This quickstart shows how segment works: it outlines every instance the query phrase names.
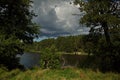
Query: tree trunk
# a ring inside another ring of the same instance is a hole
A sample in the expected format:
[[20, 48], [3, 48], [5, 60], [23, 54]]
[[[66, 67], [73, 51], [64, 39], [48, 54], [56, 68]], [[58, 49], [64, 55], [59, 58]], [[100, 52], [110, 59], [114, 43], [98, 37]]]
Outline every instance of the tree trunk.
[[106, 22], [105, 22], [101, 24], [103, 25], [102, 26], [104, 30], [104, 34], [106, 39], [107, 44], [110, 45], [111, 45], [110, 32], [109, 34], [108, 26]]

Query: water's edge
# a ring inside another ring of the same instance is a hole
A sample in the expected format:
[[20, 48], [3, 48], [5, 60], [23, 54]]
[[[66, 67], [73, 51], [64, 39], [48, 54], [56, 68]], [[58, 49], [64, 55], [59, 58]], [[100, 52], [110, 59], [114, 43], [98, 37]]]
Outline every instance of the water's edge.
[[22, 55], [18, 55], [16, 56], [20, 58], [20, 62], [18, 62], [26, 68], [32, 68], [34, 66], [40, 66], [39, 63], [40, 58], [40, 54], [36, 53], [28, 53], [26, 52]]

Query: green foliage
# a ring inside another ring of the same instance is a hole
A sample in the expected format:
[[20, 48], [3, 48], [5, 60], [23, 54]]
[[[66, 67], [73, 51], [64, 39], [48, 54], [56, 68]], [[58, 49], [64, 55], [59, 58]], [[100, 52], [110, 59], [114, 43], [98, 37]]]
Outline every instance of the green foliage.
[[[69, 68], [65, 69], [58, 69], [60, 70], [56, 69], [53, 70], [49, 69], [43, 69], [45, 70], [38, 69], [28, 70], [24, 72], [22, 72], [18, 70], [14, 70], [10, 72], [5, 71], [1, 74], [0, 75], [0, 79], [5, 80], [54, 80], [52, 79], [59, 80], [119, 80], [120, 78], [120, 74], [114, 73], [102, 73], [99, 71], [93, 71], [89, 69], [80, 69]], [[2, 71], [4, 71], [0, 69], [0, 73]]]
[[49, 48], [55, 44], [55, 39], [53, 38], [49, 39], [46, 39], [41, 41], [39, 44], [40, 49]]
[[0, 79], [4, 80], [8, 80], [19, 74], [21, 71], [19, 69], [13, 70], [10, 72], [7, 70], [3, 68], [0, 68]]
[[8, 36], [12, 36], [10, 38], [6, 39], [5, 40], [4, 36], [0, 36], [1, 37], [0, 40], [1, 38], [0, 45], [0, 64], [4, 65], [5, 66], [9, 69], [12, 69], [18, 67], [22, 69], [23, 68], [20, 64], [19, 66], [19, 58], [16, 57], [16, 54], [22, 54], [22, 50], [23, 52], [22, 47], [20, 48], [18, 47], [22, 46], [22, 43], [20, 43], [19, 39], [18, 39], [15, 37], [11, 35]]
[[[56, 44], [55, 42], [57, 49], [60, 51], [69, 52], [73, 53], [71, 52], [77, 52], [81, 46], [80, 47], [80, 42], [81, 36], [69, 36], [67, 37], [58, 37], [56, 40]], [[63, 47], [63, 45], [64, 45], [64, 46]]]
[[[120, 60], [120, 47], [119, 34], [118, 36], [119, 32], [119, 28], [117, 28], [118, 31], [111, 32], [111, 36], [112, 36], [111, 38], [113, 45], [110, 46], [106, 44], [108, 43], [105, 42], [105, 39], [103, 35], [96, 35], [98, 36], [92, 35], [88, 35], [83, 37], [83, 46], [84, 44], [83, 49], [84, 51], [90, 54], [92, 54], [93, 57], [94, 55], [93, 59], [90, 59], [89, 61], [89, 58], [87, 63], [89, 63], [93, 64], [90, 66], [93, 67], [93, 66], [100, 69], [100, 70], [105, 71], [113, 71], [120, 72], [120, 69], [118, 68]], [[89, 65], [91, 64], [87, 64]]]
[[23, 44], [26, 43], [31, 43], [33, 42], [33, 38], [36, 37], [37, 37], [39, 29], [38, 30], [38, 26], [36, 26], [36, 24], [31, 21], [32, 17], [36, 15], [34, 14], [32, 10], [31, 12], [29, 9], [31, 5], [31, 1], [29, 0], [0, 0], [0, 64], [1, 64], [5, 66], [9, 69], [12, 69], [17, 67], [21, 65], [17, 64], [19, 63], [19, 59], [17, 58], [16, 57], [17, 54], [22, 54], [23, 52]]
[[[109, 0], [89, 0], [86, 2], [83, 0], [75, 0], [75, 4], [78, 5], [76, 4], [80, 5], [79, 9], [85, 12], [85, 13], [80, 20], [80, 22], [90, 27], [90, 29], [91, 27], [90, 32], [104, 32], [104, 33], [106, 40], [106, 41], [108, 44], [109, 46], [111, 43], [111, 41], [109, 33], [109, 29], [117, 27], [120, 27], [120, 20], [119, 15], [120, 17], [119, 12], [119, 3], [115, 2], [117, 1]], [[99, 26], [99, 28], [95, 28], [97, 27]]]
[[[104, 71], [119, 71], [120, 73], [120, 69], [117, 67], [115, 66], [120, 66], [118, 63], [120, 63], [120, 50], [119, 52], [120, 47], [119, 43], [120, 43], [119, 37], [120, 25], [119, 3], [116, 2], [116, 0], [86, 0], [88, 1], [80, 0], [75, 0], [75, 4], [78, 5], [76, 4], [80, 5], [79, 9], [81, 10], [79, 11], [84, 11], [85, 13], [80, 20], [80, 22], [90, 27], [90, 34], [84, 38], [83, 39], [84, 46], [83, 47], [84, 51], [88, 52], [86, 53], [91, 53], [96, 56], [97, 59], [98, 57], [98, 61], [97, 65], [100, 65], [99, 68]], [[105, 37], [103, 35], [104, 33]], [[99, 35], [100, 34], [102, 35]]]
[[60, 61], [61, 63], [60, 54], [57, 54], [57, 48], [56, 50], [55, 46], [51, 46], [51, 48], [45, 48], [45, 49], [41, 51], [40, 56], [40, 64], [41, 68], [47, 68], [54, 69], [62, 67], [61, 66], [61, 65]]
[[[75, 2], [76, 6], [77, 4], [80, 5], [80, 8], [79, 8], [81, 12], [81, 9], [87, 13], [82, 17], [81, 22], [86, 24], [89, 25], [93, 25], [98, 23], [101, 24], [102, 22], [106, 22], [110, 24], [120, 24], [118, 22], [119, 20], [118, 15], [119, 17], [118, 11], [117, 13], [118, 9], [119, 5], [118, 7], [119, 4], [115, 2], [117, 1], [109, 0], [102, 1], [104, 0], [100, 1], [102, 0], [88, 0], [87, 2], [83, 0], [75, 0], [74, 4]], [[114, 11], [114, 16], [113, 14]]]
[[57, 39], [52, 38], [43, 40], [39, 42], [33, 42], [35, 43], [28, 45], [30, 44], [26, 44], [25, 46], [25, 50], [29, 52], [35, 51], [36, 53], [36, 51], [39, 52], [43, 49], [48, 48], [50, 48], [53, 44], [59, 52], [67, 52], [72, 53], [77, 52], [81, 49], [82, 43], [81, 41], [82, 35], [77, 35], [79, 36], [73, 36], [61, 37], [55, 38]]
[[[119, 66], [120, 58], [120, 36], [117, 34], [120, 34], [120, 30], [119, 27], [117, 28], [115, 28], [110, 31], [111, 36], [111, 40], [113, 44], [112, 46], [108, 46], [105, 40], [105, 38], [103, 34], [97, 33], [92, 33], [88, 35], [72, 36], [63, 37], [59, 37], [56, 39], [50, 39], [44, 40], [40, 42], [36, 42], [33, 44], [35, 45], [31, 45], [30, 51], [31, 49], [36, 50], [41, 52], [43, 48], [44, 51], [44, 54], [47, 54], [49, 56], [47, 53], [48, 53], [50, 48], [54, 45], [54, 46], [58, 51], [59, 52], [69, 52], [74, 53], [76, 51], [83, 51], [83, 53], [88, 53], [88, 55], [84, 55], [89, 58], [84, 61], [76, 63], [81, 66], [80, 67], [88, 68], [97, 69], [97, 68], [103, 71], [118, 71], [116, 72], [120, 71], [119, 67], [120, 65]], [[67, 63], [75, 63], [74, 61], [78, 62], [76, 61], [78, 60], [77, 58], [73, 60], [73, 57], [76, 56], [80, 56], [78, 55], [72, 55], [67, 57], [63, 56], [66, 58], [64, 59], [69, 59]], [[44, 49], [46, 49], [47, 48], [46, 52]], [[79, 59], [83, 59], [83, 60], [85, 59], [81, 58]], [[45, 47], [42, 48], [42, 46], [43, 46]], [[36, 47], [34, 48], [33, 46], [34, 46]], [[40, 45], [41, 44], [43, 45]]]

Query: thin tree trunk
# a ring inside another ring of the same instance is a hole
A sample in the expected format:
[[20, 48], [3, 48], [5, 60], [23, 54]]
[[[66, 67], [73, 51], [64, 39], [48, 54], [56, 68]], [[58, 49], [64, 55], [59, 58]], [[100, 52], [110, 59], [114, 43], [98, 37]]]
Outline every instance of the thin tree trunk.
[[104, 30], [104, 34], [106, 39], [107, 44], [110, 45], [111, 45], [110, 32], [109, 34], [108, 26], [106, 22], [105, 22], [101, 24], [103, 25], [102, 26]]

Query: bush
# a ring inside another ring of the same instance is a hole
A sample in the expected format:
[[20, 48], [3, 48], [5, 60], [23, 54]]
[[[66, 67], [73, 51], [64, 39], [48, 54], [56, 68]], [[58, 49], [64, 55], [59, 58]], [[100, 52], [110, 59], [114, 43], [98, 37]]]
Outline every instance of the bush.
[[57, 48], [56, 50], [55, 46], [51, 46], [51, 48], [45, 48], [45, 49], [41, 51], [40, 58], [40, 64], [41, 68], [45, 68], [44, 69], [48, 68], [53, 69], [60, 68], [61, 67], [60, 60], [61, 62], [60, 56], [61, 55], [57, 53]]

